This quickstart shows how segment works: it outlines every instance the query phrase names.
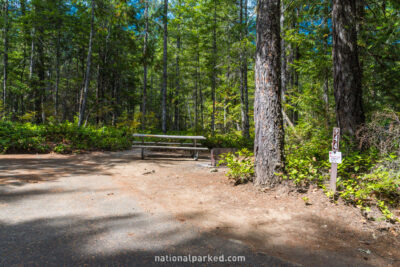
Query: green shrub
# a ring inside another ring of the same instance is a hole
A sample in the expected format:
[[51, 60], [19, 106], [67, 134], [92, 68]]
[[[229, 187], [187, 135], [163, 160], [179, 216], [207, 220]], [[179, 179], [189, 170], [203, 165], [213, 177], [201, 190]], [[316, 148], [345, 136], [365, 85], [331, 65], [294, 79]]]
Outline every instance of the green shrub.
[[249, 139], [237, 134], [233, 133], [229, 134], [215, 134], [214, 136], [210, 135], [206, 135], [206, 140], [202, 140], [202, 144], [207, 147], [211, 149], [212, 148], [237, 148], [239, 149], [246, 148], [250, 150], [253, 150], [254, 144], [254, 136]]
[[219, 164], [226, 164], [229, 169], [226, 175], [231, 179], [235, 180], [235, 185], [245, 183], [252, 180], [254, 173], [254, 167], [253, 154], [247, 149], [243, 149], [235, 153], [222, 154]]
[[21, 123], [5, 121], [0, 121], [0, 153], [15, 152], [29, 152], [44, 153], [52, 151], [59, 153], [67, 153], [79, 150], [121, 150], [130, 148], [132, 141], [131, 132], [127, 129], [123, 127], [119, 128], [111, 127], [107, 127], [97, 128], [93, 126], [82, 127], [78, 127], [76, 123], [69, 122], [59, 123], [51, 123], [43, 125], [37, 125], [29, 123]]

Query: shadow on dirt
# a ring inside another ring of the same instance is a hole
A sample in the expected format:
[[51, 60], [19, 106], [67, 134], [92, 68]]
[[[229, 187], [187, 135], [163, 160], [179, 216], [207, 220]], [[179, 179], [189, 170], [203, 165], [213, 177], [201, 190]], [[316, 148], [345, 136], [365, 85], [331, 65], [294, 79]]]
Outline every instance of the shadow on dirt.
[[[18, 155], [12, 156], [8, 155], [0, 159], [0, 185], [21, 186], [30, 183], [36, 183], [52, 181], [56, 180], [62, 177], [82, 175], [113, 175], [108, 171], [117, 165], [126, 164], [134, 164], [141, 161], [140, 154], [140, 150], [129, 150], [131, 151], [112, 152], [93, 154], [70, 155], [51, 158], [47, 155], [36, 157], [33, 155], [27, 155], [26, 159]], [[181, 161], [190, 161], [194, 160], [186, 155], [175, 153], [169, 153], [151, 152], [145, 159], [161, 166], [165, 164], [170, 166]], [[204, 154], [201, 159], [207, 158]], [[24, 174], [17, 173], [24, 172]]]
[[[200, 233], [188, 236], [181, 233], [191, 231], [181, 226], [154, 234], [148, 230], [148, 221], [145, 215], [138, 213], [103, 218], [85, 219], [74, 217], [46, 218], [13, 224], [5, 223], [0, 221], [0, 266], [7, 266], [21, 265], [26, 266], [191, 266], [195, 265], [208, 266], [265, 266], [295, 266], [282, 260], [260, 253], [254, 253], [245, 246], [239, 243], [217, 237], [214, 233]], [[171, 263], [155, 262], [155, 256], [169, 256], [190, 255], [200, 256], [246, 256], [245, 263], [241, 262], [237, 263], [229, 262], [224, 263], [202, 262], [195, 264], [189, 262], [183, 263]], [[155, 224], [176, 223], [167, 217], [162, 217], [154, 221]], [[107, 239], [103, 237], [113, 237]]]
[[[18, 205], [13, 206], [14, 202], [21, 199], [29, 202], [43, 196], [50, 200], [55, 199], [68, 198], [68, 194], [74, 196], [80, 191], [90, 198], [95, 189], [87, 187], [86, 182], [78, 189], [52, 187], [43, 189], [27, 186], [26, 188], [20, 186], [29, 183], [51, 182], [61, 177], [98, 173], [102, 175], [109, 175], [109, 170], [117, 164], [135, 164], [139, 159], [138, 155], [126, 152], [117, 154], [110, 153], [90, 156], [84, 155], [56, 158], [14, 158], [0, 159], [2, 170], [0, 177], [0, 207], [8, 210], [0, 218], [0, 266], [191, 266], [195, 265], [208, 266], [294, 266], [281, 258], [308, 266], [369, 266], [372, 259], [378, 259], [387, 266], [399, 264], [399, 259], [384, 257], [385, 251], [374, 246], [370, 255], [364, 254], [357, 249], [369, 249], [368, 242], [379, 242], [379, 240], [371, 241], [371, 237], [366, 235], [361, 231], [355, 231], [335, 220], [318, 216], [307, 216], [299, 217], [299, 232], [302, 225], [311, 226], [316, 232], [312, 234], [323, 239], [329, 237], [331, 249], [302, 246], [289, 241], [281, 244], [269, 245], [275, 236], [267, 232], [262, 232], [254, 224], [252, 230], [244, 232], [234, 228], [229, 222], [221, 223], [212, 230], [202, 231], [190, 225], [190, 221], [201, 220], [206, 221], [211, 215], [205, 211], [182, 213], [175, 216], [153, 215], [143, 212], [124, 211], [117, 215], [86, 216], [73, 214], [68, 210], [64, 213], [40, 213], [36, 210], [47, 208], [33, 206], [29, 216], [25, 216], [23, 210], [17, 210]], [[189, 263], [155, 263], [155, 256], [172, 255], [190, 255], [234, 256], [246, 256], [246, 262], [237, 263], [227, 262], [218, 264], [207, 262], [197, 264]], [[13, 174], [12, 170], [21, 169], [25, 171], [36, 170], [39, 165], [40, 169], [36, 176], [25, 176], [18, 174]], [[101, 191], [100, 198], [103, 202], [99, 206], [103, 213], [103, 208], [109, 208], [114, 213], [114, 202], [108, 202]], [[361, 240], [363, 244], [342, 244], [345, 236], [352, 236], [354, 240]], [[156, 164], [174, 164], [172, 159], [160, 158], [154, 159]], [[263, 226], [274, 226], [274, 221], [264, 221]], [[106, 188], [104, 195], [108, 196], [107, 192], [114, 189]], [[2, 188], [1, 184], [17, 186], [6, 186]]]
[[[358, 247], [348, 247], [347, 251], [327, 251], [287, 245], [275, 246], [272, 251], [260, 251], [269, 241], [256, 230], [238, 234], [230, 227], [229, 223], [223, 224], [208, 232], [199, 232], [187, 224], [184, 220], [205, 219], [209, 214], [201, 212], [194, 213], [183, 213], [179, 215], [180, 223], [174, 218], [165, 216], [150, 218], [145, 213], [130, 213], [119, 216], [88, 218], [72, 216], [65, 216], [54, 218], [45, 218], [15, 223], [10, 223], [0, 220], [0, 266], [11, 266], [15, 265], [32, 266], [191, 266], [195, 265], [204, 266], [276, 266], [296, 266], [288, 262], [296, 262], [306, 266], [374, 266], [368, 264], [369, 256], [354, 257]], [[246, 256], [246, 263], [216, 263], [204, 262], [195, 264], [187, 263], [158, 263], [154, 261], [156, 256], [171, 255], [190, 255], [234, 256]], [[361, 240], [365, 240], [365, 236], [356, 232], [348, 232], [347, 228], [327, 219], [317, 218], [304, 218], [304, 223], [312, 223], [319, 226], [320, 223], [335, 225], [338, 232], [355, 236]], [[172, 223], [174, 227], [161, 230], [152, 228]], [[384, 259], [389, 264], [399, 263], [394, 259]], [[322, 230], [320, 234], [322, 238], [326, 233]], [[279, 259], [284, 258], [290, 261]]]

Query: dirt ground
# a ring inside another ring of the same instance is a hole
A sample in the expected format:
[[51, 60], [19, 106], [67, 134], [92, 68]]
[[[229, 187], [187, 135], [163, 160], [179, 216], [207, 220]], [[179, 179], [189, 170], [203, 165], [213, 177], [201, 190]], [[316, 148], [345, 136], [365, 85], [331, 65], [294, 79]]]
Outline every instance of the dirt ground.
[[[308, 266], [400, 266], [400, 236], [396, 230], [398, 226], [389, 226], [385, 223], [367, 221], [357, 208], [340, 203], [331, 203], [319, 189], [313, 187], [306, 193], [289, 192], [284, 188], [262, 192], [251, 184], [235, 186], [225, 176], [225, 168], [219, 168], [214, 173], [209, 166], [210, 160], [205, 155], [197, 161], [174, 153], [163, 154], [153, 152], [142, 161], [137, 152], [114, 152], [112, 153], [95, 153], [79, 155], [6, 155], [0, 156], [1, 165], [6, 166], [18, 160], [25, 160], [30, 167], [23, 170], [9, 170], [8, 175], [0, 174], [0, 186], [16, 186], [27, 183], [42, 183], [54, 181], [59, 178], [101, 172], [111, 177], [113, 183], [137, 201], [143, 210], [150, 214], [170, 213], [179, 223], [194, 227], [205, 233], [250, 247], [255, 253], [269, 255], [297, 264]], [[35, 168], [35, 161], [38, 157], [51, 163], [47, 167]], [[52, 167], [51, 160], [57, 160], [58, 168]], [[308, 197], [308, 204], [301, 198]]]

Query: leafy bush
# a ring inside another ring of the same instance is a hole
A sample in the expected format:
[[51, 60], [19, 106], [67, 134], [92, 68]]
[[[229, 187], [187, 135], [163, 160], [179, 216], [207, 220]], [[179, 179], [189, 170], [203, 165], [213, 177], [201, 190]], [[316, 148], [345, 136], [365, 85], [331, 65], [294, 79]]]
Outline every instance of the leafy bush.
[[[380, 132], [376, 129], [391, 131], [387, 135], [383, 135], [380, 139], [369, 132], [370, 139], [365, 138], [364, 142], [368, 140], [369, 149], [362, 151], [357, 150], [351, 143], [344, 138], [341, 143], [341, 149], [343, 153], [343, 161], [338, 166], [338, 174], [337, 191], [339, 196], [347, 202], [355, 205], [364, 210], [369, 210], [371, 206], [377, 206], [381, 211], [384, 219], [392, 221], [398, 220], [389, 210], [399, 205], [400, 199], [400, 161], [397, 153], [399, 152], [393, 140], [393, 135], [397, 133], [395, 122], [390, 122], [388, 127], [379, 128], [376, 123], [368, 123], [369, 127], [374, 126], [375, 132]], [[286, 172], [282, 178], [292, 180], [298, 187], [307, 188], [309, 184], [316, 184], [321, 188], [325, 190], [328, 196], [332, 196], [327, 186], [330, 177], [329, 170], [331, 165], [328, 160], [328, 153], [330, 149], [331, 135], [322, 127], [316, 127], [312, 128], [310, 123], [299, 122], [295, 129], [287, 129], [285, 152], [286, 152]], [[387, 140], [393, 141], [389, 146]], [[387, 156], [389, 151], [393, 152]], [[388, 124], [381, 121], [384, 125]]]
[[226, 164], [229, 169], [226, 175], [235, 181], [235, 185], [240, 184], [247, 183], [245, 182], [252, 181], [254, 174], [254, 167], [253, 154], [247, 149], [243, 149], [234, 153], [229, 153], [221, 155], [221, 159], [218, 164]]
[[57, 153], [67, 153], [78, 150], [117, 150], [128, 149], [131, 145], [132, 138], [129, 129], [123, 128], [106, 127], [98, 128], [92, 126], [82, 127], [78, 127], [76, 123], [66, 122], [59, 124], [55, 123], [51, 123], [44, 125], [37, 125], [29, 123], [21, 123], [5, 121], [0, 121], [0, 153], [15, 152], [30, 152], [43, 153], [53, 151]]
[[237, 134], [233, 133], [229, 134], [215, 134], [214, 136], [210, 135], [206, 135], [206, 140], [202, 141], [202, 144], [208, 147], [209, 148], [236, 148], [240, 149], [245, 148], [252, 150], [254, 146], [254, 136], [249, 139]]

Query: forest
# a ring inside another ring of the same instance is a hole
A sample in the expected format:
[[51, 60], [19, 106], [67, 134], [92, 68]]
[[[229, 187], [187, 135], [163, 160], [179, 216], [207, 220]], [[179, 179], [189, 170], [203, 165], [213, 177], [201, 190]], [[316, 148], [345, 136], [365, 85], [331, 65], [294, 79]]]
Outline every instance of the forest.
[[[311, 184], [318, 185], [333, 201], [338, 197], [368, 213], [373, 206], [378, 207], [385, 221], [397, 222], [400, 214], [395, 214], [400, 198], [400, 3], [396, 0], [332, 0], [119, 0], [1, 0], [1, 48], [0, 153], [75, 153], [98, 150], [123, 150], [132, 147], [132, 133], [164, 133], [184, 135], [205, 135], [207, 147], [233, 147], [241, 150], [236, 154], [227, 154], [225, 160], [231, 168], [230, 176], [240, 183], [251, 181], [256, 185], [272, 187], [287, 180], [305, 191]], [[330, 164], [328, 160], [333, 127], [340, 127], [342, 136], [340, 146], [344, 162], [338, 166], [337, 195], [330, 192], [328, 186]]]

